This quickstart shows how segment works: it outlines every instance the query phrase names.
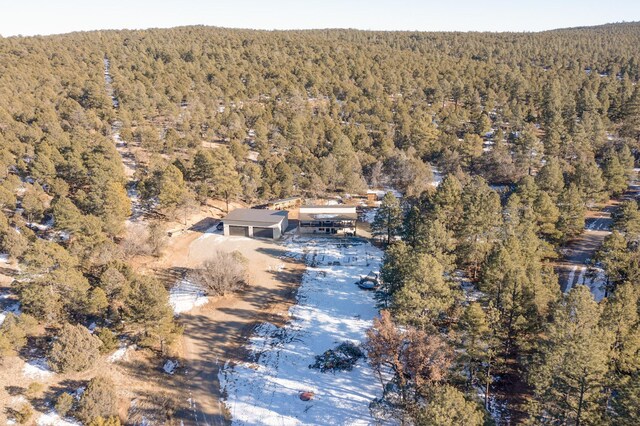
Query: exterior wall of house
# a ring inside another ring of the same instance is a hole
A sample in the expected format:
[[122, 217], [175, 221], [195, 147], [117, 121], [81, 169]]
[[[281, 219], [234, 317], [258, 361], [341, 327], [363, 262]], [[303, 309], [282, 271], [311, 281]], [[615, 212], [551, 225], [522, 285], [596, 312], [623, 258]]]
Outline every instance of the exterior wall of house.
[[282, 235], [282, 223], [279, 225], [275, 225], [277, 226], [272, 227], [273, 231], [273, 239], [280, 239]]
[[299, 228], [299, 233], [304, 234], [329, 235], [337, 235], [344, 236], [349, 235], [356, 236], [356, 230], [355, 226], [351, 227], [343, 227], [321, 226], [304, 226], [303, 223], [300, 223]]
[[254, 225], [234, 225], [233, 223], [229, 224], [225, 223], [223, 229], [223, 234], [226, 236], [230, 236], [230, 226], [240, 226], [244, 227], [248, 229], [247, 236], [254, 237], [254, 228], [269, 228], [273, 229], [273, 239], [280, 239], [284, 231], [288, 227], [288, 222], [287, 218], [283, 218], [283, 220], [278, 224], [268, 226], [260, 225], [262, 226]]
[[303, 234], [350, 236], [356, 236], [356, 208], [353, 206], [340, 206], [332, 205], [330, 206], [301, 206], [299, 212], [299, 216], [298, 233]]

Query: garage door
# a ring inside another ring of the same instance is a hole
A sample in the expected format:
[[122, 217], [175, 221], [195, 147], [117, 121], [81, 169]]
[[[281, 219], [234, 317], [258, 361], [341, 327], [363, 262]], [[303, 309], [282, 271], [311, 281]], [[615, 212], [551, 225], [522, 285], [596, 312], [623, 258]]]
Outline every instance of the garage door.
[[229, 226], [229, 235], [234, 236], [248, 236], [248, 227], [238, 226]]
[[257, 238], [262, 238], [273, 239], [273, 229], [271, 228], [255, 227], [253, 229], [253, 236]]

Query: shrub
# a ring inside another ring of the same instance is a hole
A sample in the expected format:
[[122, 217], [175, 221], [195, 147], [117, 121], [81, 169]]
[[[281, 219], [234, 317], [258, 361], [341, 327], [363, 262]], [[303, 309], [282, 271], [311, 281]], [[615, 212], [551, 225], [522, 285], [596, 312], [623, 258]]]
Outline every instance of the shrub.
[[416, 424], [421, 425], [465, 426], [481, 425], [484, 424], [484, 415], [477, 402], [467, 401], [463, 393], [453, 387], [445, 384], [442, 388], [434, 388], [428, 398], [428, 403], [418, 412]]
[[102, 316], [105, 311], [109, 305], [109, 303], [106, 292], [100, 287], [97, 287], [92, 289], [89, 293], [87, 311], [91, 314], [95, 315]]
[[125, 254], [129, 256], [138, 255], [151, 255], [157, 257], [161, 256], [167, 245], [167, 233], [163, 224], [157, 221], [153, 221], [148, 226], [141, 224], [137, 224], [127, 227], [127, 232], [121, 243], [121, 247]]
[[116, 335], [110, 329], [106, 328], [100, 328], [96, 335], [103, 345], [100, 348], [100, 353], [104, 354], [108, 353], [114, 350], [118, 347], [118, 341]]
[[55, 403], [55, 410], [61, 417], [65, 417], [69, 413], [73, 407], [75, 401], [74, 397], [70, 394], [65, 392], [58, 396]]
[[156, 257], [160, 257], [168, 244], [167, 233], [164, 226], [161, 222], [155, 221], [149, 224], [147, 243], [152, 255]]
[[162, 353], [174, 339], [178, 330], [174, 321], [174, 316], [169, 301], [168, 293], [161, 283], [151, 277], [139, 276], [133, 280], [125, 305], [127, 318], [133, 330], [137, 333], [138, 345], [145, 347], [152, 347], [159, 345]]
[[33, 382], [31, 383], [30, 383], [26, 391], [25, 390], [25, 395], [29, 398], [34, 398], [40, 395], [44, 389], [45, 385], [39, 382]]
[[17, 353], [26, 345], [28, 335], [31, 334], [36, 326], [36, 320], [27, 314], [23, 314], [18, 316], [13, 313], [9, 313], [0, 327], [0, 357]]
[[91, 421], [88, 426], [121, 426], [121, 423], [118, 417], [114, 416], [112, 416], [107, 418], [99, 417], [98, 417]]
[[351, 371], [359, 359], [364, 357], [364, 354], [360, 347], [353, 343], [348, 341], [340, 344], [334, 349], [327, 350], [321, 355], [317, 356], [314, 364], [309, 365], [309, 368], [313, 368], [318, 369], [322, 372], [331, 371]]
[[125, 235], [121, 242], [121, 248], [126, 256], [149, 255], [152, 253], [152, 249], [149, 243], [149, 231], [148, 227], [142, 224], [135, 224], [135, 225], [128, 227]]
[[110, 266], [102, 272], [99, 282], [100, 288], [103, 289], [109, 298], [118, 298], [122, 296], [126, 296], [128, 289], [128, 284], [127, 279], [124, 274], [115, 267]]
[[0, 252], [9, 254], [11, 258], [17, 259], [27, 251], [29, 243], [28, 239], [21, 233], [17, 233], [9, 224], [5, 215], [0, 215]]
[[106, 419], [117, 414], [117, 397], [114, 384], [112, 380], [104, 377], [94, 377], [89, 383], [79, 402], [77, 413], [78, 418], [86, 424], [94, 421], [98, 421], [98, 418]]
[[33, 409], [30, 404], [24, 402], [18, 409], [13, 411], [13, 414], [16, 420], [20, 424], [27, 424], [34, 413]]
[[99, 356], [100, 340], [92, 335], [87, 328], [81, 325], [72, 325], [67, 323], [63, 327], [56, 340], [53, 344], [49, 356], [49, 362], [54, 370], [58, 372], [79, 372], [85, 370], [91, 366], [95, 358]]
[[242, 289], [246, 285], [247, 279], [247, 260], [242, 254], [237, 251], [231, 252], [215, 251], [210, 259], [205, 262], [200, 269], [194, 271], [188, 276], [189, 281], [200, 286], [205, 290], [214, 295], [221, 295]]

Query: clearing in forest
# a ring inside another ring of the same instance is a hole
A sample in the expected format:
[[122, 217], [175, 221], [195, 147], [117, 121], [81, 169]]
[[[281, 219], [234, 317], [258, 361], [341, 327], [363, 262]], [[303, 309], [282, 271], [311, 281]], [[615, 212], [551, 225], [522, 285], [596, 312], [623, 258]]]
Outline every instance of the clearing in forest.
[[[293, 237], [285, 243], [288, 254], [304, 259], [308, 265], [297, 295], [297, 303], [289, 309], [290, 321], [281, 327], [268, 323], [259, 326], [250, 340], [250, 361], [227, 366], [220, 372], [220, 381], [226, 396], [225, 402], [234, 424], [370, 424], [372, 420], [368, 405], [381, 391], [378, 381], [365, 359], [359, 359], [350, 371], [322, 371], [309, 367], [316, 362], [316, 357], [345, 342], [361, 345], [377, 311], [373, 293], [359, 288], [355, 283], [361, 276], [379, 268], [383, 252], [363, 240], [313, 239]], [[312, 399], [306, 402], [300, 398], [305, 396]]]

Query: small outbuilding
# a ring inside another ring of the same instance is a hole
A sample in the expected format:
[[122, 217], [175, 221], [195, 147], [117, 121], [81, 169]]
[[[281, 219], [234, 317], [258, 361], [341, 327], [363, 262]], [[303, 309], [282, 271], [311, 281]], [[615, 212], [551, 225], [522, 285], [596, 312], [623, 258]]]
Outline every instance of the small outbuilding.
[[284, 211], [277, 211], [261, 209], [241, 209], [232, 210], [224, 219], [223, 232], [225, 236], [241, 236], [270, 239], [279, 239], [288, 227], [288, 212]]
[[356, 236], [356, 230], [357, 214], [355, 206], [335, 205], [326, 205], [322, 206], [301, 206], [299, 212], [299, 223], [298, 232], [302, 234], [320, 234], [331, 235], [352, 236]]
[[282, 199], [272, 200], [267, 203], [266, 208], [272, 210], [284, 210], [296, 208], [300, 206], [303, 200], [299, 197], [290, 197]]

